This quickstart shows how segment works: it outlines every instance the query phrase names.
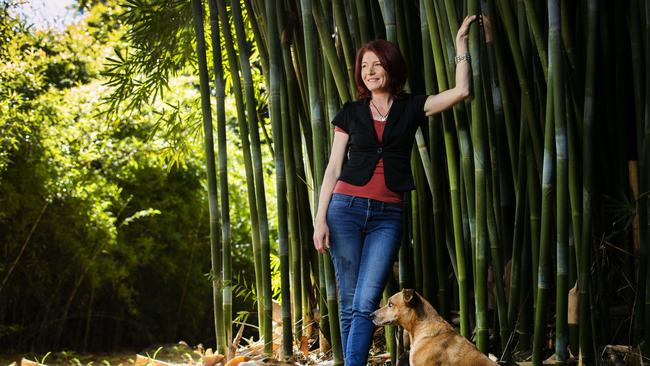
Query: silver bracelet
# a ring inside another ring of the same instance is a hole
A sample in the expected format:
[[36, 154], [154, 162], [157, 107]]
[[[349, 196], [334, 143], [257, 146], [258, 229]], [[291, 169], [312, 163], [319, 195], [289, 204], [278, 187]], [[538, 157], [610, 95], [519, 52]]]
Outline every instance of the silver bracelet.
[[455, 64], [457, 64], [461, 62], [462, 61], [467, 61], [468, 63], [471, 62], [471, 58], [468, 52], [464, 54], [455, 56]]

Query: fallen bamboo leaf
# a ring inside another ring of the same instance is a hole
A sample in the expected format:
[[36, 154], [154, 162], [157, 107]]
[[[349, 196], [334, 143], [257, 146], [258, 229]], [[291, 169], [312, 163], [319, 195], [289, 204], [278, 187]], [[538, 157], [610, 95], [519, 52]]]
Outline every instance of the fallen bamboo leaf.
[[21, 366], [45, 366], [42, 364], [40, 364], [34, 361], [33, 361], [23, 358], [21, 361]]
[[213, 366], [218, 363], [222, 363], [224, 361], [225, 357], [224, 355], [218, 354], [209, 354], [209, 356], [206, 352], [206, 354], [203, 358], [203, 366]]
[[173, 364], [166, 362], [158, 360], [153, 359], [145, 356], [140, 355], [136, 355], [135, 366], [173, 366]]
[[247, 356], [243, 356], [239, 355], [241, 356], [237, 356], [230, 360], [226, 365], [227, 366], [237, 366], [244, 362], [251, 360], [251, 358]]

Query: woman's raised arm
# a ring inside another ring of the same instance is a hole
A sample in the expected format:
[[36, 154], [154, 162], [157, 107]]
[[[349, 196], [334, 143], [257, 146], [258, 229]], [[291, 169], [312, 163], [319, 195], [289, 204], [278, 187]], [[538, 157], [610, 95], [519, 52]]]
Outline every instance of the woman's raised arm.
[[456, 63], [455, 86], [452, 88], [441, 92], [437, 94], [428, 96], [424, 106], [424, 111], [427, 116], [442, 112], [455, 104], [464, 100], [470, 95], [470, 82], [471, 78], [470, 71], [470, 59], [468, 51], [467, 41], [470, 24], [476, 19], [477, 15], [470, 15], [465, 18], [458, 31], [456, 38]]

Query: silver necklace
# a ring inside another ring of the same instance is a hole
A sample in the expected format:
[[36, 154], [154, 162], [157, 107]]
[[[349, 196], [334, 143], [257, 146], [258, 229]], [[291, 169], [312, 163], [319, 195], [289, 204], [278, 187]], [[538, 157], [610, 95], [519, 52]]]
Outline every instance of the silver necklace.
[[389, 107], [387, 112], [385, 115], [380, 112], [378, 108], [371, 99], [370, 102], [380, 117], [379, 121], [385, 122], [387, 119], [388, 115], [390, 111], [390, 107]]

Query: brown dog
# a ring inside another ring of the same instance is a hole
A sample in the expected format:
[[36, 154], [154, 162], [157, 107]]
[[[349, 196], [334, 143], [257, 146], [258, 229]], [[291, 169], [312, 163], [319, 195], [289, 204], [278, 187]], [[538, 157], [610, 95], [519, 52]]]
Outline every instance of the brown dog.
[[462, 366], [490, 366], [498, 365], [483, 354], [469, 341], [456, 332], [450, 324], [444, 320], [428, 302], [413, 290], [405, 289], [390, 297], [387, 304], [373, 313], [373, 321], [375, 325], [383, 325], [395, 322], [407, 331], [411, 340], [411, 347], [409, 360], [411, 366], [431, 366], [436, 365], [443, 366], [447, 365]]

